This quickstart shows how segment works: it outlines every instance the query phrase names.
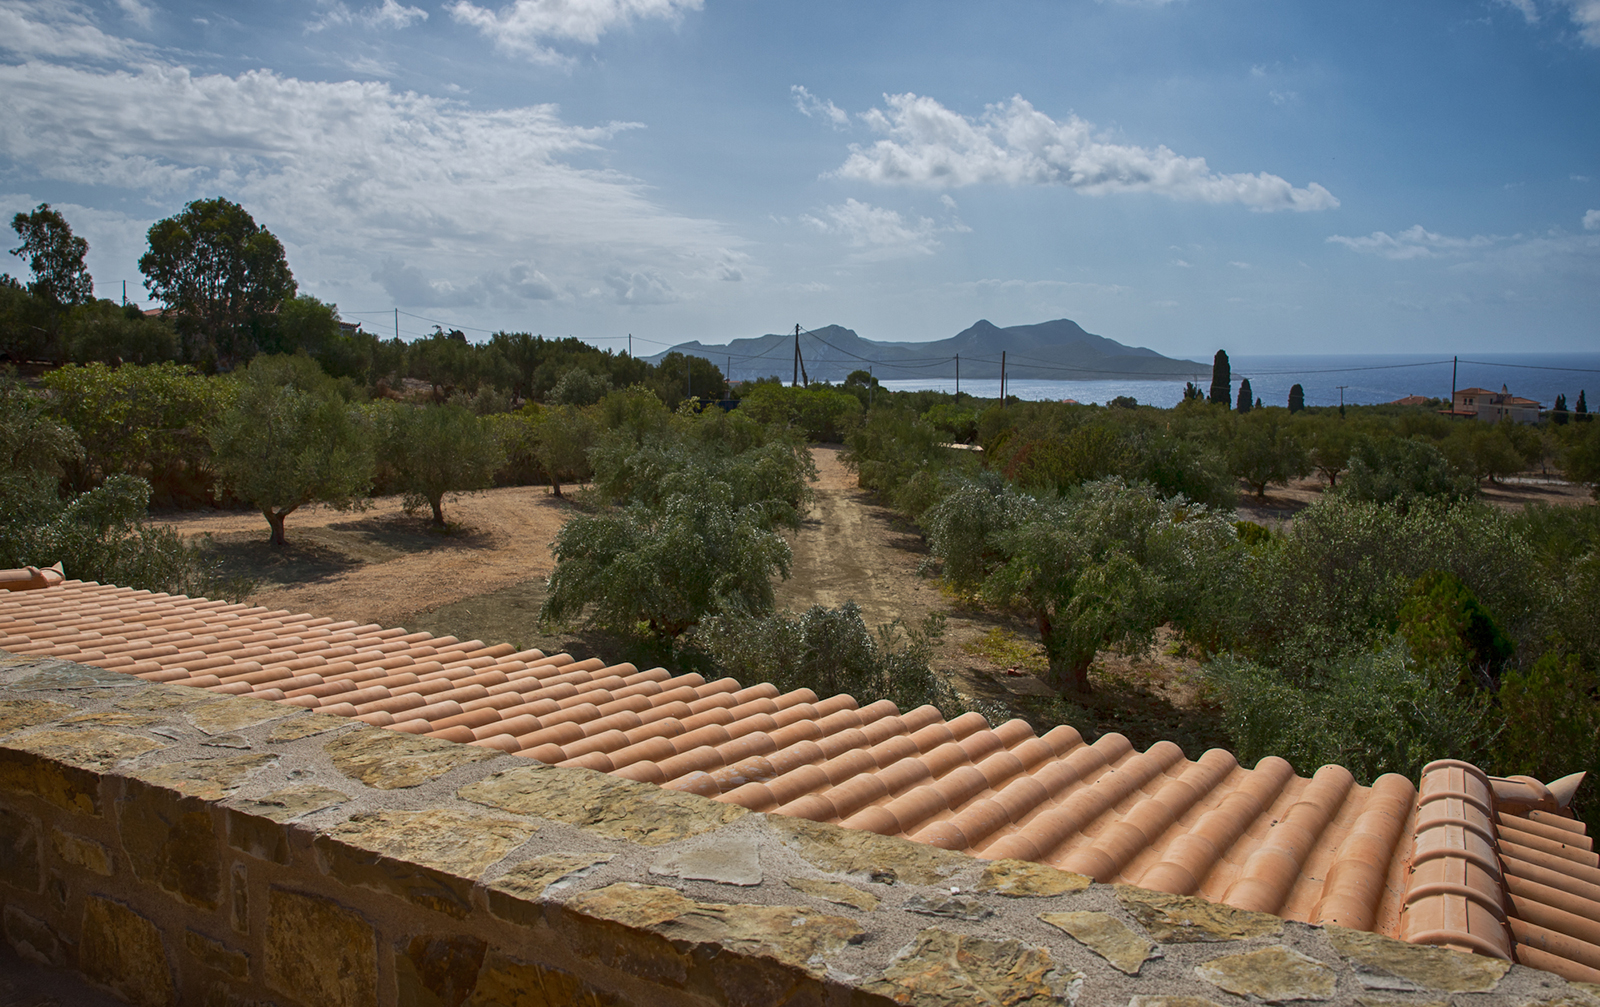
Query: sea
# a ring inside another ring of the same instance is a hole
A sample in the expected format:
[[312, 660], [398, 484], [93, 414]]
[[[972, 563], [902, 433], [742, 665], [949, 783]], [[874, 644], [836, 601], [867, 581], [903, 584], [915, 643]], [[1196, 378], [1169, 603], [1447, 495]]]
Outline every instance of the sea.
[[[1497, 392], [1503, 387], [1515, 395], [1539, 401], [1544, 409], [1553, 407], [1557, 394], [1564, 394], [1571, 409], [1582, 390], [1592, 413], [1600, 410], [1600, 353], [1534, 353], [1526, 354], [1473, 354], [1469, 359], [1433, 355], [1231, 355], [1232, 397], [1236, 398], [1241, 380], [1249, 378], [1253, 394], [1266, 405], [1286, 406], [1291, 386], [1301, 384], [1307, 406], [1367, 405], [1388, 403], [1413, 395], [1450, 400], [1452, 388], [1484, 387]], [[1128, 379], [1098, 380], [1008, 380], [1007, 394], [1026, 400], [1104, 404], [1119, 396], [1132, 396], [1138, 403], [1169, 408], [1181, 400], [1186, 379], [1170, 380]], [[895, 390], [958, 390], [954, 376], [880, 380], [880, 386]], [[980, 398], [999, 398], [999, 379], [965, 380], [959, 382], [959, 391]], [[1209, 363], [1197, 365], [1195, 383], [1208, 392], [1211, 368]]]

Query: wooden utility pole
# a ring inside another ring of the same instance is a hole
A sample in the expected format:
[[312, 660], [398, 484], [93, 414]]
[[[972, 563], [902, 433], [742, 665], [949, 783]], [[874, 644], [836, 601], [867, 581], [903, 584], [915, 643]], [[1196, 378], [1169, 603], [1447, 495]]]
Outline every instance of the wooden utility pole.
[[799, 382], [800, 356], [799, 338], [801, 329], [799, 324], [796, 322], [794, 337], [794, 370], [792, 380], [791, 387], [798, 387]]
[[958, 403], [959, 401], [960, 390], [959, 385], [960, 376], [959, 365], [959, 352], [955, 356], [955, 397]]
[[1455, 399], [1457, 384], [1457, 375], [1458, 357], [1453, 356], [1452, 361], [1452, 383], [1450, 405], [1450, 412], [1453, 417], [1455, 410]]
[[1006, 351], [1002, 350], [1000, 385], [1000, 392], [1001, 406], [1004, 407], [1006, 403]]

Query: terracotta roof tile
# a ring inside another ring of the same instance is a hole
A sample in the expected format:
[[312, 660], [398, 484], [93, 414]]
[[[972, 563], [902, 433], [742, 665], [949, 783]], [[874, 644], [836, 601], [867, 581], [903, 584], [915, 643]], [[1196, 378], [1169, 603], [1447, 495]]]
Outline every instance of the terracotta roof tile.
[[830, 822], [994, 859], [1009, 857], [1315, 923], [1332, 923], [1524, 962], [1575, 979], [1600, 982], [1600, 861], [1584, 828], [1564, 810], [1577, 780], [1492, 779], [1469, 763], [1444, 761], [1426, 767], [1418, 784], [1391, 774], [1364, 788], [1337, 765], [1303, 779], [1277, 757], [1246, 768], [1221, 749], [1191, 759], [1169, 741], [1140, 752], [1118, 733], [1087, 744], [1072, 727], [1058, 726], [1040, 737], [1019, 719], [992, 726], [974, 712], [947, 721], [931, 706], [901, 712], [886, 700], [862, 706], [850, 695], [828, 696], [634, 667], [266, 609], [69, 581], [47, 590], [0, 593], [0, 648], [24, 655], [64, 657], [156, 681], [266, 699], [567, 766], [579, 766], [751, 808]]

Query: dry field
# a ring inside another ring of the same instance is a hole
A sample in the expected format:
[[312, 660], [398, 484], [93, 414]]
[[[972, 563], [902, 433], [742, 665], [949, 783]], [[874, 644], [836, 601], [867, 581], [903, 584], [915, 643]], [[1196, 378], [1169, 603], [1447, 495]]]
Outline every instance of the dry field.
[[[287, 549], [271, 549], [266, 524], [260, 514], [242, 511], [168, 515], [164, 520], [186, 537], [209, 536], [227, 571], [256, 581], [252, 603], [357, 621], [613, 659], [649, 659], [623, 641], [598, 632], [543, 633], [536, 623], [553, 563], [549, 544], [576, 506], [541, 487], [515, 487], [466, 496], [445, 505], [450, 531], [434, 532], [425, 517], [404, 515], [396, 498], [383, 498], [359, 514], [312, 507], [289, 516]], [[1095, 694], [1061, 700], [1037, 677], [1045, 665], [1036, 635], [1025, 622], [968, 606], [918, 571], [927, 549], [913, 526], [859, 489], [833, 446], [814, 446], [816, 503], [799, 530], [789, 535], [794, 554], [792, 577], [777, 586], [778, 607], [795, 610], [857, 602], [870, 626], [898, 619], [915, 625], [934, 612], [945, 616], [946, 631], [933, 664], [967, 695], [999, 704], [1041, 726], [1065, 720], [1091, 738], [1116, 729], [1142, 748], [1165, 737], [1192, 753], [1224, 743], [1193, 661], [1175, 655], [1173, 641], [1163, 634], [1147, 655], [1102, 654], [1091, 673]], [[1280, 525], [1322, 493], [1321, 481], [1311, 479], [1271, 491], [1263, 501], [1242, 493], [1238, 517]], [[1535, 500], [1574, 505], [1589, 501], [1587, 493], [1571, 486], [1513, 483], [1486, 489], [1485, 498], [1497, 506], [1518, 507]]]

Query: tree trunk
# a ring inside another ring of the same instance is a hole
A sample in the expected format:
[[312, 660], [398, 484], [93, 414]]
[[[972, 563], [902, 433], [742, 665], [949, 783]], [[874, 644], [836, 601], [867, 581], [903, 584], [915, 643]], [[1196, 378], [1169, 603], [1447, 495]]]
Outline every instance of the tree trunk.
[[442, 495], [430, 500], [433, 516], [433, 524], [435, 528], [444, 529], [446, 525], [442, 509]]
[[268, 507], [263, 507], [262, 512], [269, 524], [271, 530], [270, 543], [275, 547], [283, 547], [287, 545], [284, 533], [284, 523], [289, 511], [277, 512]]
[[553, 495], [559, 498], [563, 496], [560, 480], [552, 476], [551, 483], [553, 491]]

